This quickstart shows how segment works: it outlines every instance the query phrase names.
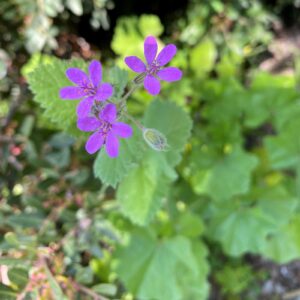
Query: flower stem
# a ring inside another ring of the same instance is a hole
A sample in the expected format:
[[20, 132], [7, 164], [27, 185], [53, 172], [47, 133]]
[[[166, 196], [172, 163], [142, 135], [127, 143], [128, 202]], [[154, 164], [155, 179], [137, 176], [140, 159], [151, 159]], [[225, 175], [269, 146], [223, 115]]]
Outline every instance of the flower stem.
[[123, 111], [122, 114], [129, 119], [134, 123], [135, 123], [135, 124], [139, 129], [143, 131], [144, 130], [144, 126], [142, 124], [129, 114], [127, 112]]
[[126, 104], [126, 102], [129, 97], [139, 86], [139, 84], [134, 84], [120, 100], [119, 103], [120, 109], [123, 110]]

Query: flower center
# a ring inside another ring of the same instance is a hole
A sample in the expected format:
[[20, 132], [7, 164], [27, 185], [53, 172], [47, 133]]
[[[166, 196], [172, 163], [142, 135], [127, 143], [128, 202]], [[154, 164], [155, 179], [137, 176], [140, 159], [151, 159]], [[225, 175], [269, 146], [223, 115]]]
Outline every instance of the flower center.
[[81, 87], [86, 95], [90, 96], [94, 96], [95, 95], [97, 91], [96, 87], [94, 87], [92, 83], [87, 82], [83, 82]]
[[112, 128], [112, 124], [106, 121], [102, 121], [102, 123], [99, 129], [100, 132], [101, 130], [101, 134], [102, 134], [105, 139], [107, 135], [111, 130]]
[[155, 59], [151, 64], [147, 66], [147, 74], [152, 75], [156, 75], [157, 73], [161, 68], [161, 67]]

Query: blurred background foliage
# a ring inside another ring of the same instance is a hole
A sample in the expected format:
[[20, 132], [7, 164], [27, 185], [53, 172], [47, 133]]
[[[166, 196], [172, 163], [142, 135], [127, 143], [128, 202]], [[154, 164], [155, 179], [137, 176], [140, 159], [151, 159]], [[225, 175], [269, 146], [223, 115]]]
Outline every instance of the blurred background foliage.
[[[145, 300], [258, 299], [297, 299], [300, 286], [300, 166], [299, 28], [300, 2], [296, 0], [231, 0], [147, 1], [125, 0], [0, 0], [0, 233], [0, 299], [99, 299]], [[151, 102], [152, 98], [141, 89], [130, 98], [128, 110], [138, 118], [143, 118], [146, 123], [156, 118], [156, 126], [163, 131], [168, 125], [175, 150], [160, 160], [149, 151], [139, 153], [139, 139], [121, 146], [126, 150], [121, 162], [107, 162], [101, 153], [95, 158], [87, 155], [83, 148], [84, 137], [79, 136], [74, 124], [74, 107], [59, 108], [58, 89], [66, 83], [64, 72], [69, 64], [58, 60], [74, 58], [73, 64], [85, 68], [84, 60], [99, 59], [105, 64], [105, 76], [119, 87], [114, 97], [121, 97], [127, 81], [134, 74], [125, 72], [124, 57], [131, 54], [142, 55], [144, 37], [150, 34], [156, 36], [160, 45], [175, 43], [179, 49], [173, 64], [184, 71], [184, 78], [175, 84], [164, 85], [160, 101]], [[174, 120], [180, 120], [184, 129], [177, 140]], [[191, 117], [193, 124], [192, 134], [183, 148], [182, 142], [187, 139], [191, 124], [187, 114]]]

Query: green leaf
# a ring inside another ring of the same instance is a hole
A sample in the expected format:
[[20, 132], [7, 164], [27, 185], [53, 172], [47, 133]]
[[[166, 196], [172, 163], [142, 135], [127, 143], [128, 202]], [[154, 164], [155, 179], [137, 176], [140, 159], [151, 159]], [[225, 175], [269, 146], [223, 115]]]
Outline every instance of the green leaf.
[[67, 78], [65, 74], [66, 70], [71, 67], [77, 67], [82, 69], [86, 69], [86, 63], [82, 60], [73, 60], [69, 62], [53, 58], [50, 64], [41, 64], [31, 72], [28, 76], [30, 88], [34, 94], [34, 99], [44, 110], [44, 116], [59, 128], [73, 135], [79, 135], [80, 131], [76, 127], [76, 108], [79, 101], [71, 100], [62, 100], [59, 96], [59, 90], [63, 87], [73, 85]]
[[33, 213], [22, 213], [18, 214], [12, 215], [7, 218], [6, 223], [13, 227], [19, 226], [25, 228], [32, 228], [30, 227], [36, 228], [40, 228], [41, 225], [44, 219], [44, 216], [39, 214]]
[[93, 281], [93, 274], [92, 270], [89, 266], [85, 267], [80, 266], [82, 265], [77, 264], [76, 267], [76, 275], [75, 277], [76, 281], [82, 284], [91, 284]]
[[149, 35], [159, 36], [163, 33], [164, 29], [164, 28], [158, 16], [154, 15], [142, 15], [139, 20], [139, 28], [143, 36], [145, 37]]
[[117, 292], [117, 286], [113, 284], [108, 284], [102, 283], [104, 284], [98, 284], [92, 287], [93, 290], [98, 293], [102, 295], [113, 296], [115, 296]]
[[21, 259], [11, 258], [6, 258], [2, 257], [1, 259], [0, 257], [0, 265], [13, 266], [11, 267], [21, 266], [26, 264], [26, 261]]
[[248, 252], [260, 253], [265, 254], [265, 250], [272, 236], [278, 232], [290, 222], [297, 207], [297, 199], [293, 196], [282, 186], [278, 186], [266, 189], [266, 188], [249, 195], [244, 201], [238, 200], [224, 204], [220, 204], [214, 205], [210, 225], [207, 235], [219, 241], [222, 245], [226, 253], [233, 256], [238, 256]]
[[99, 152], [96, 159], [94, 163], [94, 175], [98, 178], [104, 183], [113, 187], [115, 187], [128, 173], [132, 169], [137, 166], [137, 161], [141, 158], [142, 152], [142, 148], [141, 141], [140, 132], [135, 131], [133, 137], [129, 139], [120, 139], [120, 145], [119, 156], [113, 159], [109, 157], [104, 148]]
[[178, 300], [186, 300], [184, 299], [197, 300], [205, 299], [208, 295], [208, 288], [206, 278], [208, 270], [206, 259], [206, 249], [200, 241], [193, 243], [185, 237], [179, 236], [161, 240], [157, 239], [146, 231], [139, 231], [133, 232], [128, 246], [117, 251], [116, 255], [119, 261], [116, 271], [125, 285], [137, 298], [163, 300], [167, 299]]
[[228, 209], [220, 208], [215, 216], [213, 216], [208, 236], [222, 243], [223, 248], [227, 254], [234, 256], [238, 256], [248, 252], [258, 253], [262, 245], [265, 241], [267, 234], [273, 230], [273, 222], [263, 213], [261, 209], [257, 207], [249, 208], [237, 207], [239, 208], [229, 207]]
[[13, 300], [17, 299], [18, 293], [9, 287], [0, 283], [0, 299], [3, 300]]
[[[143, 15], [138, 18], [136, 16], [128, 17], [122, 17], [118, 19], [111, 45], [112, 50], [122, 58], [127, 55], [135, 55], [139, 57], [143, 57], [143, 43], [146, 36], [150, 34], [158, 37], [163, 31], [163, 27], [159, 19], [156, 15]], [[122, 61], [122, 65], [126, 66], [125, 65]]]
[[153, 217], [156, 212], [160, 207], [163, 199], [166, 195], [168, 190], [168, 186], [176, 177], [176, 173], [167, 164], [161, 153], [149, 153], [144, 158], [141, 165], [137, 168], [133, 169], [121, 183], [117, 192], [117, 198], [122, 208], [122, 212], [134, 222], [141, 225], [147, 224]]
[[274, 169], [293, 168], [300, 164], [300, 137], [299, 133], [300, 123], [300, 119], [294, 119], [286, 126], [278, 136], [267, 137], [265, 140], [265, 144], [269, 158], [270, 164]]
[[201, 78], [203, 77], [209, 72], [213, 69], [214, 65], [217, 55], [217, 51], [214, 44], [210, 39], [207, 39], [197, 45], [190, 52], [190, 66], [193, 71], [197, 77]]
[[20, 290], [21, 290], [24, 288], [28, 281], [28, 270], [27, 270], [23, 268], [13, 268], [8, 270], [8, 276], [11, 282], [17, 285]]
[[48, 267], [45, 266], [45, 270], [49, 283], [52, 293], [54, 300], [67, 300], [67, 299], [63, 293], [61, 288], [59, 284], [58, 284], [56, 280], [53, 276], [48, 268]]
[[201, 169], [197, 172], [193, 173], [190, 178], [193, 189], [198, 194], [207, 194], [216, 200], [227, 200], [236, 195], [248, 193], [250, 187], [251, 173], [258, 164], [258, 160], [254, 155], [246, 153], [246, 152], [240, 149], [235, 149], [230, 153], [225, 155], [214, 161], [212, 165], [209, 167]]
[[[146, 112], [144, 118], [143, 124], [147, 127], [156, 129], [161, 132], [166, 136], [169, 147], [170, 145], [170, 150], [162, 154], [166, 157], [167, 162], [172, 166], [174, 166], [178, 164], [181, 158], [181, 153], [184, 148], [188, 138], [189, 138], [192, 125], [191, 119], [187, 113], [181, 108], [172, 102], [157, 100], [151, 103]], [[154, 152], [151, 150], [152, 154]]]
[[269, 235], [266, 242], [261, 249], [260, 253], [282, 264], [299, 258], [300, 254], [300, 239], [299, 235], [300, 227], [299, 215], [295, 215], [293, 219], [287, 224], [283, 226], [277, 231]]
[[177, 176], [174, 168], [179, 162], [181, 157], [180, 153], [183, 149], [187, 139], [189, 137], [191, 128], [191, 121], [188, 115], [180, 108], [170, 102], [163, 102], [158, 100], [151, 103], [145, 114], [144, 121], [145, 126], [156, 129], [163, 133], [167, 138], [170, 150], [166, 152], [157, 152], [149, 148], [143, 153], [143, 157], [138, 167], [130, 171], [121, 183], [117, 192], [117, 198], [125, 215], [129, 217], [132, 221], [141, 225], [147, 224], [152, 218], [161, 205], [163, 200], [167, 195], [170, 183], [175, 180]]
[[142, 51], [140, 49], [139, 53], [136, 53], [138, 46], [142, 44], [143, 39], [138, 30], [138, 19], [135, 17], [123, 17], [118, 19], [111, 45], [112, 50], [117, 54], [122, 56], [135, 54], [136, 55], [142, 54]]
[[182, 215], [180, 215], [180, 217], [176, 222], [176, 232], [188, 237], [192, 237], [190, 238], [201, 236], [199, 235], [203, 233], [204, 227], [204, 226], [199, 216], [190, 212], [188, 212], [184, 211]]
[[114, 87], [114, 92], [113, 97], [119, 100], [120, 98], [123, 94], [125, 88], [128, 82], [128, 72], [116, 66], [114, 66], [110, 71], [110, 82]]

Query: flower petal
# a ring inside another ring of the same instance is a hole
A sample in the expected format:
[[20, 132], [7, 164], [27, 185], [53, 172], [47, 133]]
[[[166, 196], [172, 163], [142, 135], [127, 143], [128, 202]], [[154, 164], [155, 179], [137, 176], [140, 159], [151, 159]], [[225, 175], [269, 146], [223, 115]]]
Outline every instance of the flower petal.
[[168, 67], [163, 69], [159, 71], [158, 70], [157, 76], [161, 79], [169, 82], [176, 81], [180, 80], [182, 76], [182, 71], [175, 67]]
[[160, 84], [159, 80], [155, 78], [155, 77], [151, 75], [147, 75], [145, 78], [144, 82], [144, 86], [147, 91], [152, 95], [156, 95], [159, 94], [160, 90]]
[[125, 58], [125, 62], [129, 68], [135, 72], [140, 73], [146, 71], [146, 67], [143, 61], [137, 57], [135, 56], [129, 56]]
[[113, 86], [108, 83], [105, 83], [101, 84], [97, 91], [96, 96], [95, 94], [95, 99], [101, 101], [103, 101], [111, 97], [113, 93]]
[[160, 51], [160, 52], [157, 57], [157, 61], [160, 66], [162, 66], [166, 64], [173, 58], [177, 51], [176, 45], [170, 44], [166, 46]]
[[132, 136], [133, 132], [132, 127], [127, 124], [120, 122], [113, 124], [112, 129], [115, 134], [123, 138], [128, 138]]
[[91, 111], [94, 101], [93, 97], [89, 97], [89, 98], [84, 99], [78, 104], [77, 109], [77, 114], [78, 118], [81, 118], [88, 117]]
[[81, 69], [75, 68], [68, 68], [66, 72], [66, 76], [67, 76], [69, 80], [78, 85], [87, 84], [85, 83], [89, 82], [89, 79], [85, 72], [84, 73]]
[[102, 79], [102, 67], [100, 62], [95, 60], [94, 60], [90, 63], [89, 67], [89, 71], [90, 77], [94, 87], [97, 87], [101, 81]]
[[86, 118], [81, 118], [77, 120], [77, 127], [82, 131], [94, 131], [98, 129], [101, 125], [101, 121], [99, 120], [95, 117], [84, 117]]
[[157, 42], [154, 36], [149, 36], [145, 39], [144, 44], [144, 53], [146, 60], [148, 64], [151, 64], [155, 58], [157, 53], [157, 47], [158, 49]]
[[115, 136], [112, 132], [108, 134], [106, 140], [106, 151], [109, 156], [113, 158], [117, 157], [118, 156], [119, 148], [119, 142], [116, 136]]
[[111, 104], [107, 104], [101, 112], [100, 114], [100, 118], [110, 123], [113, 123], [115, 120], [117, 116], [117, 109], [115, 105], [116, 104], [109, 103]]
[[102, 146], [104, 142], [104, 138], [102, 134], [100, 132], [96, 132], [92, 134], [87, 141], [85, 147], [86, 151], [90, 154], [92, 154], [99, 150]]
[[78, 87], [73, 86], [69, 86], [67, 87], [61, 88], [59, 94], [62, 99], [67, 99], [72, 100], [81, 98], [86, 95], [85, 94], [84, 90]]

